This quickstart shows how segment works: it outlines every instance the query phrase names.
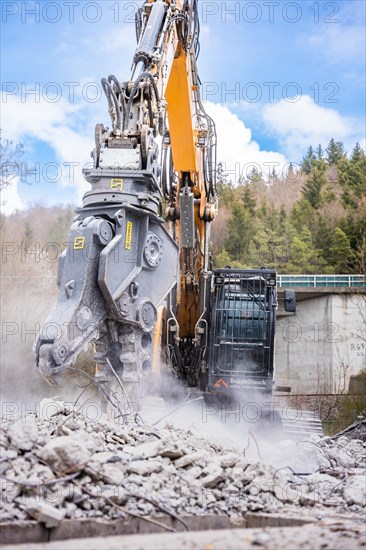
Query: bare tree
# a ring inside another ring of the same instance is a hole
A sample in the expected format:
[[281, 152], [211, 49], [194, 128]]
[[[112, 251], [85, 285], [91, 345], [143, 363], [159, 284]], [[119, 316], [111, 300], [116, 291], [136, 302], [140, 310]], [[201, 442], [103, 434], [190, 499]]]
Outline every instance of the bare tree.
[[4, 139], [2, 135], [2, 131], [0, 128], [0, 190], [2, 190], [9, 186], [13, 180], [20, 172], [21, 164], [21, 160], [24, 153], [24, 147], [22, 143], [14, 144], [13, 140]]

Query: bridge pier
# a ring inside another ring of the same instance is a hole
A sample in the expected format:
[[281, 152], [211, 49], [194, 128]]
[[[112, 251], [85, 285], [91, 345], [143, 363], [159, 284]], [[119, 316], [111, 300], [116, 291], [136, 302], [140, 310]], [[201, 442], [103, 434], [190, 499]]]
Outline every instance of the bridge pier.
[[293, 314], [285, 314], [283, 307], [283, 290], [279, 288], [279, 306], [276, 333], [275, 364], [275, 381], [277, 386], [286, 386], [291, 388], [290, 395], [335, 394], [348, 392], [350, 377], [359, 374], [366, 366], [366, 288], [338, 287], [301, 287], [296, 289], [297, 297], [297, 312]]

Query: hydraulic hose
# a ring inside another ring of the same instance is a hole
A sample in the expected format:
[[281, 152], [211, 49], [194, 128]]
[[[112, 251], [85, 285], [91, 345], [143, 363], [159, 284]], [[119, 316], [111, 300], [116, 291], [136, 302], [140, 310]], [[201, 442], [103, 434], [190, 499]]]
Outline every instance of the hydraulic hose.
[[118, 91], [119, 95], [119, 102], [122, 108], [123, 117], [123, 121], [122, 123], [123, 125], [125, 119], [126, 113], [126, 106], [122, 88], [119, 81], [118, 80], [115, 75], [109, 75], [108, 79], [109, 83], [114, 83]]
[[[109, 81], [104, 77], [101, 81], [103, 90], [107, 98], [109, 111], [110, 112], [113, 128], [114, 131], [117, 128], [121, 128], [121, 117], [120, 108], [119, 104], [118, 99]], [[115, 113], [115, 116], [112, 114]]]
[[152, 85], [157, 102], [161, 101], [160, 100], [159, 94], [155, 80], [151, 73], [145, 71], [140, 74], [137, 78], [132, 88], [128, 102], [127, 101], [126, 113], [123, 126], [123, 131], [126, 131], [133, 101], [135, 95], [137, 91], [139, 85], [141, 81], [145, 78], [149, 79]]

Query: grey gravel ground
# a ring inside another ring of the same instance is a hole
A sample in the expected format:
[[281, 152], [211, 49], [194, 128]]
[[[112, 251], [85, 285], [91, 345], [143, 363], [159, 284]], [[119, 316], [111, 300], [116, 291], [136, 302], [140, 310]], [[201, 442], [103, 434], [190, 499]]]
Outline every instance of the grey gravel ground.
[[365, 475], [366, 471], [365, 449], [366, 443], [343, 435], [335, 440], [315, 437], [298, 442], [273, 443], [273, 456], [276, 448], [281, 446], [291, 458], [291, 466], [278, 467], [258, 458], [249, 458], [241, 449], [224, 447], [190, 430], [180, 429], [168, 424], [159, 429], [146, 425], [120, 425], [110, 421], [91, 421], [75, 409], [61, 405], [50, 419], [41, 414], [4, 420], [1, 425], [0, 436], [1, 468], [0, 472], [2, 497], [0, 503], [1, 522], [35, 519], [48, 527], [56, 527], [63, 519], [94, 518], [120, 519], [132, 515], [147, 516], [161, 513], [173, 516], [182, 515], [226, 514], [233, 519], [243, 517], [247, 511], [312, 515], [325, 510], [364, 514], [366, 503]]

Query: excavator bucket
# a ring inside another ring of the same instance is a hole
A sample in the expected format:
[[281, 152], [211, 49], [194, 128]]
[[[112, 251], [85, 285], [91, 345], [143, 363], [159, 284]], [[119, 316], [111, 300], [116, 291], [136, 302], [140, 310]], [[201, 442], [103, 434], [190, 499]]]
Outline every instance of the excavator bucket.
[[[70, 230], [67, 247], [59, 259], [58, 281], [59, 291], [57, 303], [48, 318], [36, 342], [36, 365], [50, 383], [59, 383], [60, 373], [73, 364], [81, 350], [92, 340], [96, 341], [97, 354], [96, 359], [102, 368], [109, 361], [128, 385], [138, 390], [143, 376], [151, 371], [153, 348], [153, 332], [157, 317], [157, 309], [172, 287], [177, 284], [178, 262], [178, 247], [164, 228], [162, 219], [158, 216], [156, 199], [157, 185], [152, 175], [147, 173], [117, 171], [102, 174], [95, 169], [86, 174], [93, 181], [93, 188], [84, 198], [84, 208], [78, 209], [76, 218]], [[116, 183], [122, 184], [116, 189]]]

